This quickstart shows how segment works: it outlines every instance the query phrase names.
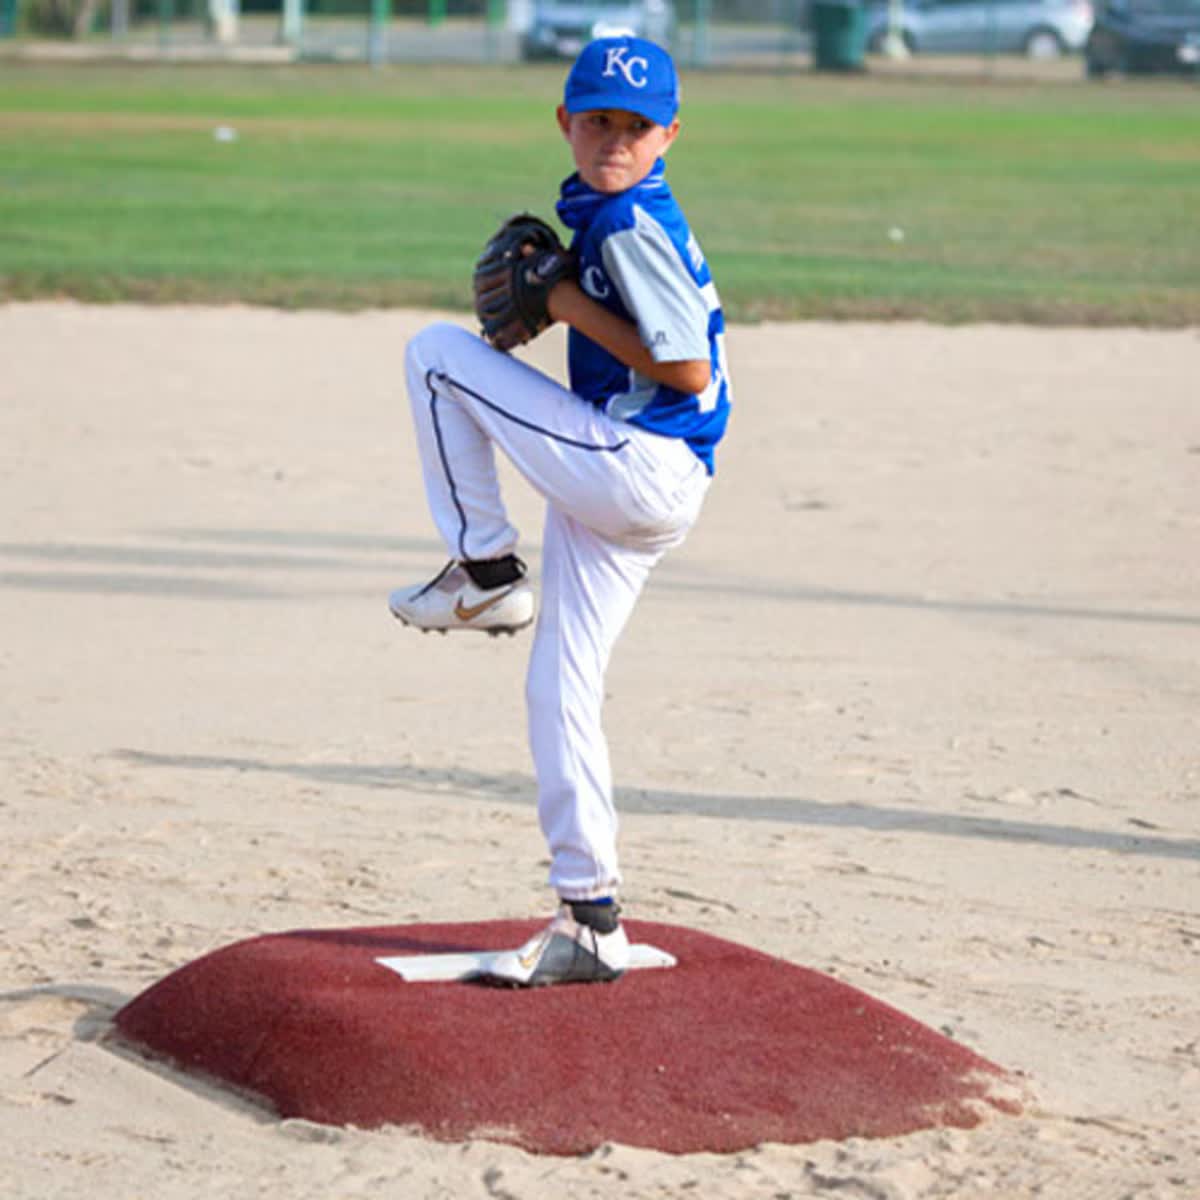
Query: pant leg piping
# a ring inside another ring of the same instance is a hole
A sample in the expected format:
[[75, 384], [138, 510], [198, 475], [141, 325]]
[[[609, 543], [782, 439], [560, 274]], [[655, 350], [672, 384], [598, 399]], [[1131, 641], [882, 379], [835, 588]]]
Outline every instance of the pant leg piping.
[[[508, 411], [498, 404], [463, 384], [446, 373], [432, 370], [427, 373], [427, 383], [432, 377], [468, 395], [494, 412], [509, 421], [561, 443], [590, 452], [619, 452], [629, 444], [629, 438], [624, 438], [613, 444], [593, 443], [571, 438], [544, 427]], [[437, 392], [431, 382], [430, 392]]]
[[[459, 518], [460, 526], [458, 541], [459, 559], [468, 558], [465, 547], [465, 540], [467, 529], [467, 520], [465, 511], [460, 500], [454, 478], [447, 457], [438, 414], [438, 396], [435, 388], [430, 384], [429, 390], [431, 419], [439, 456], [449, 489], [452, 502]], [[426, 374], [427, 384], [435, 373], [431, 371]]]

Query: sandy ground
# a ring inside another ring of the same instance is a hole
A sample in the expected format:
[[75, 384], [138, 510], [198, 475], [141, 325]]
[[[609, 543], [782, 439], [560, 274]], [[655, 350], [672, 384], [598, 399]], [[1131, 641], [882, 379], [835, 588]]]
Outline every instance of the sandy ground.
[[[1200, 344], [1197, 333], [811, 324], [738, 328], [730, 337], [739, 405], [708, 508], [691, 540], [658, 570], [610, 670], [607, 721], [619, 783], [629, 912], [702, 929], [837, 975], [1024, 1075], [1032, 1097], [1025, 1116], [893, 1140], [764, 1147], [736, 1156], [669, 1157], [613, 1145], [583, 1159], [544, 1159], [494, 1144], [440, 1145], [402, 1131], [341, 1130], [285, 1121], [119, 1055], [102, 1038], [114, 1007], [201, 953], [254, 933], [302, 927], [483, 919], [549, 912], [520, 700], [526, 640], [420, 637], [389, 619], [386, 591], [432, 572], [443, 561], [425, 513], [399, 373], [403, 342], [427, 314], [287, 314], [239, 309], [152, 310], [40, 304], [0, 307], [0, 859], [0, 1193], [7, 1198], [362, 1197], [1196, 1197], [1200, 1192]], [[511, 504], [537, 568], [540, 506], [513, 480]], [[563, 346], [551, 333], [532, 356], [556, 370]]]

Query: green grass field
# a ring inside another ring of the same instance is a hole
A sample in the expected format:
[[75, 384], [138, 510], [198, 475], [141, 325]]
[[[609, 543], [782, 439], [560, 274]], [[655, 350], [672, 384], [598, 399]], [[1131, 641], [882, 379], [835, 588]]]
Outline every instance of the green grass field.
[[[563, 72], [559, 67], [436, 68], [40, 66], [7, 61], [0, 65], [0, 298], [68, 295], [90, 300], [246, 301], [290, 306], [467, 305], [468, 271], [484, 236], [501, 217], [526, 206], [547, 216], [570, 159], [552, 121]], [[738, 320], [816, 316], [1021, 320], [1060, 323], [1200, 324], [1200, 89], [1188, 83], [1128, 81], [1109, 85], [825, 76], [804, 74], [684, 74], [684, 134], [672, 152], [669, 176], [712, 262], [727, 309]], [[220, 124], [238, 131], [231, 143], [213, 138]]]

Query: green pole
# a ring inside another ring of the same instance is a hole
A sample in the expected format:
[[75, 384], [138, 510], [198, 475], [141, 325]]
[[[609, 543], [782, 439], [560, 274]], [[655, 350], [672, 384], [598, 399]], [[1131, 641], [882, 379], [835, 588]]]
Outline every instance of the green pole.
[[506, 13], [506, 0], [486, 0], [486, 56], [489, 61], [495, 61], [499, 56], [499, 33], [504, 22]]
[[159, 0], [158, 6], [159, 26], [159, 39], [160, 49], [164, 51], [169, 47], [171, 31], [174, 18], [174, 0]]
[[703, 66], [708, 63], [710, 54], [709, 45], [709, 31], [712, 5], [710, 0], [695, 0], [695, 19], [692, 60], [692, 66]]
[[16, 29], [16, 6], [17, 0], [0, 0], [0, 37], [11, 37], [15, 35]]
[[428, 24], [432, 27], [436, 27], [440, 25], [445, 21], [447, 14], [447, 0], [429, 0], [428, 13]]
[[370, 21], [368, 43], [368, 56], [371, 66], [378, 66], [386, 60], [386, 30], [391, 18], [391, 0], [371, 0]]

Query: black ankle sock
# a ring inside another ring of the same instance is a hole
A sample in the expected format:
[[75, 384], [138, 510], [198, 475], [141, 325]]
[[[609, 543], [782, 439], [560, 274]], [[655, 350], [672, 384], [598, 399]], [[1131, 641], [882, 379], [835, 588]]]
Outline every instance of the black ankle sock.
[[500, 558], [484, 560], [462, 560], [462, 566], [474, 583], [482, 589], [489, 590], [516, 582], [526, 574], [525, 564], [513, 553]]
[[620, 908], [610, 898], [602, 901], [565, 901], [571, 909], [574, 919], [580, 924], [593, 929], [602, 934], [614, 932], [618, 928]]

